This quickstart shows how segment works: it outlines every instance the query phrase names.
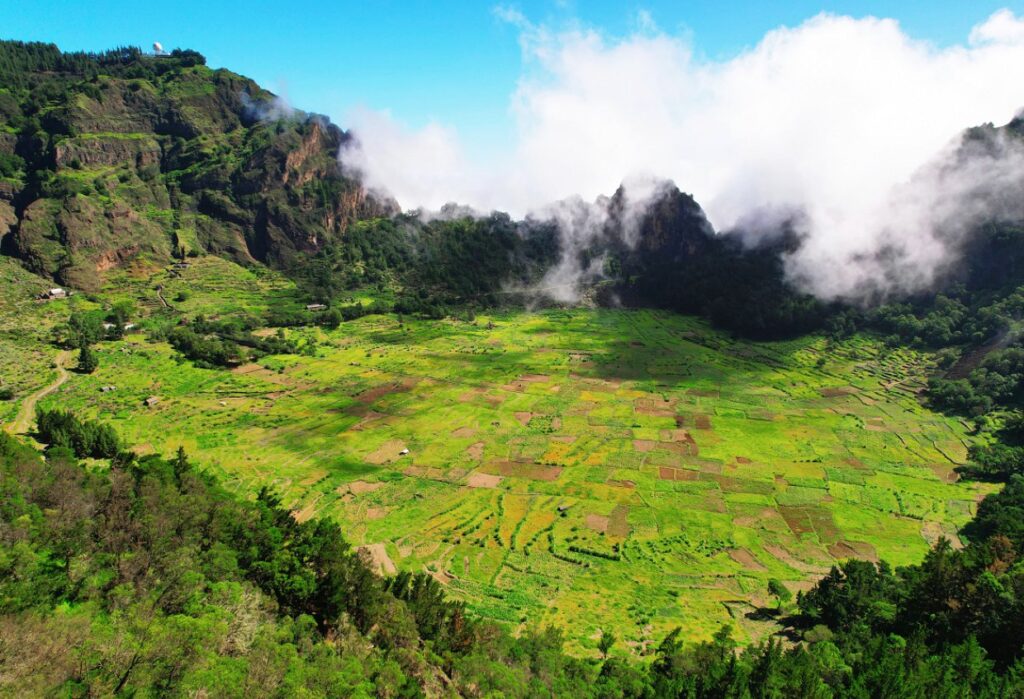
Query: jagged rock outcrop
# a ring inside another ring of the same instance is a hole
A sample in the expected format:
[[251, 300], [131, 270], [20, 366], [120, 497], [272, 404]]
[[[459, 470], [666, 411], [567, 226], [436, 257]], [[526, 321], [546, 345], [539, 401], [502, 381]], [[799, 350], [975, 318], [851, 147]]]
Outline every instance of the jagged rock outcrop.
[[[88, 289], [98, 286], [104, 272], [136, 259], [158, 262], [197, 251], [220, 254], [244, 263], [288, 264], [296, 254], [316, 251], [360, 219], [394, 213], [395, 203], [370, 196], [355, 179], [342, 175], [337, 157], [348, 135], [323, 117], [273, 108], [275, 98], [252, 81], [225, 70], [210, 70], [196, 54], [166, 58], [131, 53], [106, 64], [102, 55], [65, 72], [46, 70], [9, 77], [12, 84], [22, 84], [0, 100], [0, 243], [3, 253], [18, 255], [28, 268], [62, 283]], [[18, 51], [16, 42], [0, 42], [4, 51]]]

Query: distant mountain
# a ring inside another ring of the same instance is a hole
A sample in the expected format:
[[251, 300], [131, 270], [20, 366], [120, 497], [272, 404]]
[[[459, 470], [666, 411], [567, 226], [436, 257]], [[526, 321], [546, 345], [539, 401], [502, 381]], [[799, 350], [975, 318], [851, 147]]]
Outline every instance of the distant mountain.
[[139, 260], [161, 262], [194, 252], [211, 252], [246, 262], [285, 263], [297, 253], [315, 251], [357, 219], [395, 212], [395, 203], [370, 196], [356, 181], [341, 174], [337, 158], [340, 147], [351, 137], [323, 117], [289, 110], [253, 81], [226, 70], [211, 70], [196, 51], [176, 51], [167, 56], [152, 56], [130, 47], [100, 54], [62, 53], [54, 45], [0, 41], [0, 236], [3, 252], [20, 257], [31, 270], [85, 290], [96, 286], [104, 271]]
[[[714, 232], [696, 200], [665, 182], [640, 207], [630, 203], [625, 189], [595, 203], [565, 202], [551, 206], [552, 217], [515, 221], [501, 212], [483, 216], [453, 205], [431, 217], [400, 213], [396, 201], [367, 192], [357, 179], [342, 172], [337, 154], [352, 137], [323, 117], [292, 110], [253, 81], [226, 70], [211, 70], [197, 51], [175, 51], [165, 56], [147, 55], [132, 47], [97, 54], [63, 53], [52, 44], [0, 41], [0, 252], [18, 257], [27, 268], [63, 284], [89, 290], [102, 283], [103, 272], [141, 262], [165, 263], [173, 258], [202, 253], [221, 255], [245, 264], [265, 263], [285, 271], [306, 287], [310, 296], [328, 303], [358, 287], [386, 290], [395, 311], [437, 315], [452, 307], [583, 299], [596, 303], [653, 306], [706, 316], [720, 326], [752, 338], [785, 337], [824, 327], [874, 327], [920, 345], [977, 344], [1004, 331], [1021, 314], [1000, 301], [1024, 285], [1024, 227], [1008, 220], [977, 226], [956, 242], [963, 254], [934, 289], [909, 300], [911, 304], [862, 317], [859, 310], [822, 302], [792, 286], [785, 273], [785, 258], [803, 242], [792, 230], [765, 237]], [[1016, 120], [1003, 127], [983, 126], [964, 132], [963, 159], [1021, 140], [1024, 122]], [[958, 306], [941, 301], [936, 317], [936, 292], [951, 294]]]

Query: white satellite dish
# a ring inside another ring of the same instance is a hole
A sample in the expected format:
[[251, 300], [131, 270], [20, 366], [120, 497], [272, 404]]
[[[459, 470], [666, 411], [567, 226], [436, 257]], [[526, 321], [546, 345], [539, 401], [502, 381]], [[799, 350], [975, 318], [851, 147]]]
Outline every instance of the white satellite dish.
[[153, 48], [154, 52], [158, 54], [162, 54], [164, 51], [161, 43], [159, 42], [154, 42], [153, 44]]

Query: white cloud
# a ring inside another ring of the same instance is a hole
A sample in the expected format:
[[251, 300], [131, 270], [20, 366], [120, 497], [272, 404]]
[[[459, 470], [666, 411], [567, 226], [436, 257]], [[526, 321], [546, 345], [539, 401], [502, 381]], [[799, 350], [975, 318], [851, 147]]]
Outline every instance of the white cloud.
[[[519, 29], [528, 67], [510, 101], [518, 125], [506, 159], [476, 164], [460, 149], [456, 134], [433, 124], [420, 131], [406, 131], [386, 117], [366, 112], [352, 122], [363, 149], [344, 158], [356, 158], [372, 184], [389, 189], [405, 207], [435, 207], [452, 199], [484, 209], [501, 208], [519, 216], [555, 200], [577, 195], [589, 200], [614, 190], [624, 178], [647, 175], [669, 177], [697, 198], [719, 230], [767, 209], [804, 209], [810, 241], [792, 263], [793, 273], [821, 295], [852, 294], [878, 271], [865, 264], [859, 271], [848, 264], [851, 259], [870, 259], [882, 245], [913, 249], [917, 240], [935, 240], [932, 220], [906, 215], [895, 221], [887, 217], [902, 187], [969, 125], [1006, 121], [1024, 104], [1024, 20], [1003, 9], [973, 29], [963, 45], [941, 48], [909, 37], [894, 20], [821, 14], [796, 27], [769, 31], [757, 45], [728, 61], [709, 61], [696, 57], [687, 40], [658, 31], [650, 15], [639, 15], [637, 33], [617, 40], [580, 27], [561, 31], [533, 25], [519, 13], [504, 12]], [[949, 251], [941, 244], [923, 261], [933, 269]]]

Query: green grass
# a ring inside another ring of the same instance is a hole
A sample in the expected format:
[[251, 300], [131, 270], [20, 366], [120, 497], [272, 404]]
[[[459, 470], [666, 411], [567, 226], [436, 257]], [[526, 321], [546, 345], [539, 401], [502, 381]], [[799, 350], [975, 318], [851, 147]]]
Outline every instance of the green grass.
[[[575, 651], [595, 654], [597, 629], [611, 629], [638, 653], [679, 624], [690, 638], [706, 638], [725, 622], [744, 640], [759, 638], [769, 627], [744, 616], [755, 607], [773, 604], [765, 588], [773, 576], [803, 590], [838, 557], [878, 556], [898, 565], [918, 561], [938, 535], [953, 536], [991, 486], [952, 482], [952, 468], [967, 457], [968, 431], [960, 421], [930, 412], [917, 401], [931, 358], [860, 337], [830, 347], [823, 338], [761, 344], [734, 341], [694, 319], [653, 311], [572, 310], [479, 317], [476, 322], [429, 322], [378, 315], [343, 324], [337, 331], [289, 330], [319, 343], [316, 357], [277, 356], [232, 372], [197, 369], [142, 334], [99, 346], [99, 371], [74, 378], [42, 402], [108, 420], [139, 450], [172, 453], [179, 445], [243, 493], [271, 484], [299, 516], [337, 518], [355, 545], [380, 544], [397, 567], [431, 572], [477, 613], [516, 626], [523, 622], [563, 626]], [[200, 258], [177, 277], [166, 271], [113, 275], [100, 300], [135, 299], [144, 312], [173, 317], [157, 305], [155, 284], [176, 308], [190, 315], [248, 313], [303, 303], [293, 286], [273, 273], [250, 271], [216, 258]], [[55, 304], [36, 305], [31, 313], [47, 313], [30, 336], [14, 342], [9, 331], [0, 347], [10, 357], [33, 356], [18, 372], [23, 385], [51, 380], [44, 328], [54, 321]], [[142, 406], [148, 395], [161, 398], [153, 409]]]

